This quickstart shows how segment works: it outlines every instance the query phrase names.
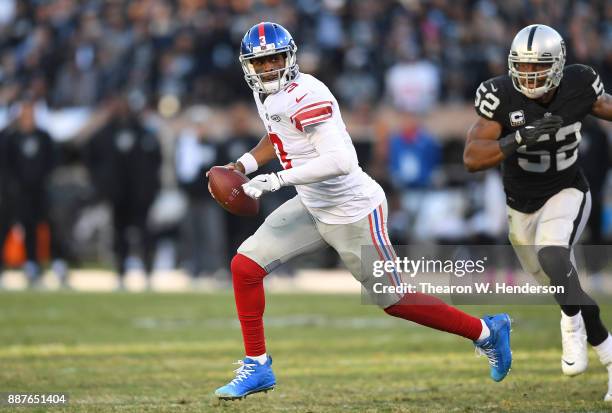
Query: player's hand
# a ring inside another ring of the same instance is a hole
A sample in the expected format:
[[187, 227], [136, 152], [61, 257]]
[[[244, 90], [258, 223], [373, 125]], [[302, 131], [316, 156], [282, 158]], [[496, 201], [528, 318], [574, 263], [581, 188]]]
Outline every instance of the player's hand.
[[246, 195], [254, 199], [258, 199], [265, 193], [269, 192], [273, 192], [279, 189], [282, 185], [281, 180], [275, 172], [270, 174], [264, 174], [255, 176], [254, 178], [247, 183], [242, 185], [243, 190]]
[[546, 116], [533, 122], [533, 123], [518, 130], [515, 135], [515, 139], [519, 145], [523, 145], [530, 146], [537, 142], [539, 137], [546, 134], [554, 136], [560, 127], [562, 126], [563, 120], [560, 116], [554, 115], [550, 116]]
[[[231, 162], [227, 164], [222, 167], [232, 170], [237, 170], [243, 173], [245, 172], [244, 166], [239, 162]], [[210, 170], [206, 172], [205, 177], [206, 175], [207, 179], [210, 172]]]

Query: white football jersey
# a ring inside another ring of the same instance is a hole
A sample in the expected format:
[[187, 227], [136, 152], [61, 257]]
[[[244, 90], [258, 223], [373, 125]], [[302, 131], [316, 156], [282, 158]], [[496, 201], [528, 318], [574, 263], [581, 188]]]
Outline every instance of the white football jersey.
[[[286, 169], [302, 165], [320, 156], [304, 130], [305, 127], [323, 122], [332, 122], [337, 126], [347, 151], [351, 151], [356, 160], [355, 149], [342, 119], [337, 101], [327, 87], [315, 77], [300, 72], [297, 77], [282, 90], [274, 94], [268, 95], [262, 103], [258, 93], [253, 93], [259, 115], [273, 144], [282, 167]], [[366, 216], [384, 200], [385, 196], [381, 187], [358, 166], [349, 174], [315, 183], [295, 186], [298, 194], [310, 213], [322, 222], [330, 224], [345, 224], [355, 222]]]

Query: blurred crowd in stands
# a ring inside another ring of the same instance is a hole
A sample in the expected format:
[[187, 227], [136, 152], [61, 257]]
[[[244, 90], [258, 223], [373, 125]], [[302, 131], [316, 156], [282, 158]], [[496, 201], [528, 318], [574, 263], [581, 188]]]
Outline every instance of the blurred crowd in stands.
[[[5, 266], [22, 266], [33, 281], [41, 274], [40, 262], [52, 262], [55, 273], [65, 278], [68, 265], [112, 265], [120, 275], [137, 266], [148, 272], [181, 267], [194, 276], [225, 276], [229, 257], [242, 240], [255, 230], [266, 215], [294, 193], [291, 188], [265, 197], [261, 215], [255, 219], [236, 218], [219, 208], [208, 194], [204, 172], [212, 166], [231, 162], [255, 144], [263, 133], [238, 61], [239, 42], [247, 29], [259, 21], [275, 21], [286, 27], [296, 39], [300, 69], [319, 77], [336, 93], [363, 167], [383, 184], [390, 198], [390, 236], [395, 243], [430, 241], [442, 243], [505, 242], [505, 199], [497, 171], [468, 176], [460, 162], [466, 128], [475, 116], [472, 107], [474, 92], [480, 81], [507, 72], [507, 50], [516, 31], [536, 21], [554, 27], [567, 39], [568, 63], [581, 62], [597, 69], [607, 90], [612, 90], [612, 2], [604, 0], [371, 0], [1, 0], [0, 11], [0, 241], [4, 241], [2, 256]], [[588, 242], [604, 243], [612, 225], [612, 198], [607, 182], [610, 128], [588, 119], [583, 136], [582, 155], [593, 189], [594, 205]], [[299, 265], [334, 266], [336, 258], [326, 252]]]

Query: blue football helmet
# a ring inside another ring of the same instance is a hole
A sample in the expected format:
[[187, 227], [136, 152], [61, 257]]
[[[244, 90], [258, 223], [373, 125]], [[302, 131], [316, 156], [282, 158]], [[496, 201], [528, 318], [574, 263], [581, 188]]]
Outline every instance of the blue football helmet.
[[[297, 47], [291, 35], [285, 28], [278, 24], [269, 22], [261, 22], [250, 28], [246, 33], [241, 43], [241, 49], [239, 59], [245, 75], [245, 79], [250, 88], [256, 92], [266, 94], [273, 94], [284, 88], [286, 84], [296, 77], [299, 69], [297, 63]], [[284, 53], [285, 63], [284, 68], [257, 74], [250, 60], [261, 57], [280, 53]], [[271, 78], [271, 74], [276, 75], [273, 80], [264, 81], [263, 76]]]

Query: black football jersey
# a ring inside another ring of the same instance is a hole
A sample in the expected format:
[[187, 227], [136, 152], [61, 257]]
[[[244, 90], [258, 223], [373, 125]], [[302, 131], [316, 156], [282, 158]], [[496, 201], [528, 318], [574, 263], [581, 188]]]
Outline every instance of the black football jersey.
[[497, 121], [503, 127], [501, 138], [549, 114], [562, 116], [563, 124], [555, 136], [543, 135], [539, 138], [537, 143], [528, 148], [521, 146], [515, 153], [504, 160], [502, 166], [503, 181], [508, 205], [512, 208], [522, 212], [529, 213], [536, 211], [551, 197], [563, 189], [573, 187], [583, 191], [588, 190], [588, 184], [577, 163], [581, 127], [584, 117], [589, 114], [596, 99], [604, 93], [603, 85], [597, 73], [590, 67], [578, 64], [565, 66], [562, 79], [552, 100], [545, 105], [527, 97], [515, 89], [509, 75], [500, 76], [483, 82], [476, 91], [475, 109], [477, 113], [485, 119]]

